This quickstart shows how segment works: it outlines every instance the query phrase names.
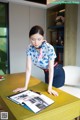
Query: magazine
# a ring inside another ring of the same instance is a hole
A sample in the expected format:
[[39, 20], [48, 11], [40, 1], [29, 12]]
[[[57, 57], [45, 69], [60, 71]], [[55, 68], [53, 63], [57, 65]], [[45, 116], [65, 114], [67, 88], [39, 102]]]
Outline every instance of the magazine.
[[35, 113], [39, 112], [44, 109], [50, 105], [54, 103], [54, 101], [48, 97], [43, 94], [42, 94], [38, 92], [36, 92], [32, 90], [28, 90], [24, 91], [20, 93], [14, 95], [8, 96], [9, 99], [16, 103], [21, 105], [26, 108], [31, 110]]

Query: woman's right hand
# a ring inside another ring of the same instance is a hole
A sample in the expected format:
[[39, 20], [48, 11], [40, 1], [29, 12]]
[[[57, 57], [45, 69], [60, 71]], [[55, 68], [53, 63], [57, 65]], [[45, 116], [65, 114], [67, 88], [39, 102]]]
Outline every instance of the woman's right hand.
[[27, 88], [25, 87], [21, 88], [18, 88], [12, 91], [16, 93], [17, 92], [21, 92], [27, 90]]
[[58, 96], [59, 95], [57, 91], [53, 90], [52, 87], [48, 87], [48, 92], [49, 94], [53, 94], [54, 96]]

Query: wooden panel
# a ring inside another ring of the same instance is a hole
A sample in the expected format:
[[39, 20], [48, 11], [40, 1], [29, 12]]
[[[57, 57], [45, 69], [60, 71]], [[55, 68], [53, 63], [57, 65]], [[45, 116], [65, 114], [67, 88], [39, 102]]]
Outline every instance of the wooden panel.
[[65, 16], [66, 16], [65, 19], [65, 40], [64, 38], [65, 42], [65, 43], [64, 47], [65, 45], [64, 50], [64, 65], [75, 65], [76, 63], [76, 50], [77, 36], [77, 19], [78, 5], [72, 5], [74, 4], [70, 5], [68, 4], [66, 5]]

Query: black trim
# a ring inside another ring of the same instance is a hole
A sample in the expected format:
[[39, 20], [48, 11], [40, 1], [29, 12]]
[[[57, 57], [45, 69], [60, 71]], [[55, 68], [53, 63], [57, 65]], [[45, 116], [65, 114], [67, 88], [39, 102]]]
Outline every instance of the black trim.
[[10, 56], [9, 43], [9, 3], [6, 3], [7, 9], [6, 7], [7, 13], [7, 34], [8, 46], [8, 56], [7, 54], [8, 60], [8, 73], [10, 73]]
[[36, 0], [23, 0], [26, 1], [37, 3], [46, 5], [47, 4], [46, 0], [38, 0], [40, 1]]

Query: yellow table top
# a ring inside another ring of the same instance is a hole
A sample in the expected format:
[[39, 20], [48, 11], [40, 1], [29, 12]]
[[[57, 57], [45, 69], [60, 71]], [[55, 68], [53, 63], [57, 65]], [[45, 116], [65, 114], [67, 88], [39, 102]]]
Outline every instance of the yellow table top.
[[15, 103], [7, 99], [6, 97], [10, 95], [14, 94], [12, 91], [17, 88], [19, 87], [23, 87], [25, 83], [25, 73], [18, 73], [20, 74], [15, 74], [5, 75], [5, 81], [1, 81], [0, 84], [0, 95], [2, 99], [14, 117], [13, 120], [71, 120], [76, 117], [80, 115], [80, 99], [77, 98], [71, 95], [56, 88], [52, 88], [55, 89], [59, 94], [59, 96], [58, 97], [51, 95], [47, 93], [47, 84], [44, 83], [36, 78], [35, 78], [31, 76], [29, 85], [29, 89], [30, 89], [40, 92], [44, 94], [55, 101], [55, 103], [38, 113], [36, 114], [31, 111], [30, 111]]

